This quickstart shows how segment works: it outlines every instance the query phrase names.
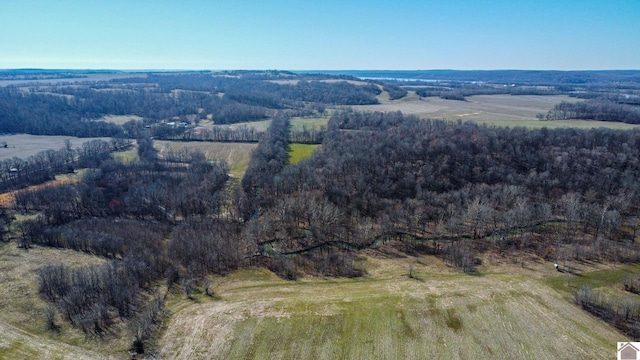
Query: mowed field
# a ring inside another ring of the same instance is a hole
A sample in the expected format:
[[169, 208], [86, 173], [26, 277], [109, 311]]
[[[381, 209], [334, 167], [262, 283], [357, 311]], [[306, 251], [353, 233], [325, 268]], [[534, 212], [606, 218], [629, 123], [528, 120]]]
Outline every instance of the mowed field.
[[250, 155], [257, 145], [253, 143], [225, 143], [203, 142], [156, 141], [155, 140], [153, 145], [159, 150], [160, 155], [168, 149], [176, 150], [180, 149], [199, 150], [210, 160], [223, 160], [227, 162], [229, 166], [229, 170], [232, 175], [239, 178], [243, 176], [249, 163]]
[[441, 119], [471, 121], [499, 126], [523, 126], [533, 128], [548, 127], [546, 128], [568, 127], [583, 128], [604, 127], [620, 129], [630, 129], [640, 127], [637, 125], [609, 122], [572, 120], [564, 121], [540, 121], [535, 117], [539, 113], [545, 114], [561, 101], [576, 102], [581, 100], [563, 95], [550, 95], [546, 96], [528, 95], [515, 96], [509, 95], [481, 95], [467, 97], [467, 101], [447, 100], [436, 97], [421, 98], [412, 91], [406, 97], [396, 100], [389, 100], [386, 92], [379, 95], [380, 105], [371, 105], [353, 106], [354, 109], [365, 111], [401, 111], [406, 114], [411, 114], [424, 118], [436, 118]]
[[[409, 257], [379, 256], [369, 253], [362, 262], [369, 274], [363, 279], [337, 279], [307, 278], [294, 282], [282, 280], [264, 269], [245, 270], [222, 277], [213, 278], [217, 299], [200, 296], [194, 302], [176, 294], [168, 305], [171, 316], [158, 342], [160, 358], [183, 359], [213, 358], [220, 359], [532, 359], [601, 359], [615, 356], [616, 341], [630, 341], [608, 325], [585, 312], [573, 304], [569, 293], [548, 284], [548, 280], [559, 276], [550, 263], [538, 263], [522, 268], [517, 265], [504, 264], [484, 268], [479, 276], [463, 275], [443, 265], [442, 261], [431, 256]], [[413, 262], [415, 278], [409, 278], [407, 269]]]
[[79, 147], [85, 142], [97, 139], [101, 139], [107, 141], [111, 138], [80, 138], [68, 136], [29, 135], [27, 134], [17, 134], [13, 135], [0, 135], [0, 143], [6, 142], [8, 148], [0, 147], [0, 160], [16, 157], [25, 159], [42, 151], [50, 149], [58, 150], [64, 147], [65, 140], [70, 140], [73, 149]]

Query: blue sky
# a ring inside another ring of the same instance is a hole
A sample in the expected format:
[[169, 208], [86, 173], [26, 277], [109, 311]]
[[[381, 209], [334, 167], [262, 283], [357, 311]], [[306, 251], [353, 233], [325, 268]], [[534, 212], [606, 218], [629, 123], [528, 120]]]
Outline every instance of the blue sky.
[[640, 0], [509, 0], [441, 1], [419, 0], [378, 1], [351, 0], [294, 1], [276, 0], [248, 1], [184, 0], [180, 1], [150, 0], [107, 1], [89, 0], [0, 0], [0, 68], [163, 69], [286, 69], [294, 70], [383, 69], [548, 69], [571, 70], [594, 69], [640, 69]]

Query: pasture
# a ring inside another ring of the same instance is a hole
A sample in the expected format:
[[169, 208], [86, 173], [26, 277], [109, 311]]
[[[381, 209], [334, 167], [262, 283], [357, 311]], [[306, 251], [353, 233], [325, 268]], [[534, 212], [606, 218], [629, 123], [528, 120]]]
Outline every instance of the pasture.
[[523, 95], [519, 96], [505, 95], [480, 95], [467, 97], [467, 101], [447, 100], [436, 97], [421, 98], [412, 91], [402, 99], [390, 100], [384, 91], [379, 97], [381, 104], [354, 106], [352, 108], [363, 111], [401, 111], [406, 114], [410, 114], [425, 118], [431, 118], [470, 121], [498, 126], [522, 126], [532, 128], [552, 128], [565, 127], [584, 128], [603, 127], [619, 129], [631, 129], [640, 127], [638, 125], [610, 122], [573, 120], [553, 121], [539, 121], [535, 116], [539, 113], [545, 114], [561, 101], [576, 102], [581, 100], [563, 95]]
[[9, 159], [15, 157], [25, 159], [42, 151], [50, 149], [57, 150], [63, 148], [65, 144], [65, 140], [70, 140], [72, 148], [78, 148], [85, 142], [97, 139], [108, 141], [111, 138], [80, 138], [68, 136], [31, 135], [25, 134], [16, 134], [14, 135], [0, 135], [0, 143], [6, 142], [7, 148], [0, 147], [0, 160]]
[[[194, 301], [185, 300], [183, 295], [174, 294], [168, 304], [171, 317], [158, 342], [159, 355], [164, 358], [289, 359], [343, 359], [508, 358], [542, 359], [579, 357], [589, 359], [609, 358], [615, 351], [616, 342], [629, 340], [605, 323], [593, 317], [573, 304], [564, 292], [549, 286], [544, 279], [557, 277], [551, 263], [536, 263], [526, 268], [508, 264], [483, 267], [480, 276], [463, 275], [450, 269], [438, 259], [430, 256], [408, 257], [368, 253], [361, 262], [369, 274], [363, 279], [327, 279], [310, 277], [294, 282], [282, 280], [263, 269], [246, 270], [213, 279], [217, 299], [200, 296]], [[409, 265], [414, 267], [414, 279], [406, 276]]]
[[202, 152], [208, 160], [223, 160], [227, 162], [229, 166], [229, 170], [232, 175], [236, 177], [241, 178], [244, 174], [248, 165], [251, 153], [258, 144], [252, 143], [225, 143], [203, 142], [189, 142], [167, 141], [159, 141], [155, 140], [154, 145], [159, 151], [160, 155], [168, 149], [178, 150], [180, 149], [197, 150]]

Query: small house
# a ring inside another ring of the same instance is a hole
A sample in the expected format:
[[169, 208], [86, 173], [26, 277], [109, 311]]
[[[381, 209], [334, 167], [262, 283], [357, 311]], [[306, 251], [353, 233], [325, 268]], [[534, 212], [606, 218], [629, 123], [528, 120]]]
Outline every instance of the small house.
[[630, 343], [624, 343], [618, 350], [619, 356], [620, 354], [620, 359], [625, 360], [637, 360], [637, 355], [640, 350], [634, 346]]

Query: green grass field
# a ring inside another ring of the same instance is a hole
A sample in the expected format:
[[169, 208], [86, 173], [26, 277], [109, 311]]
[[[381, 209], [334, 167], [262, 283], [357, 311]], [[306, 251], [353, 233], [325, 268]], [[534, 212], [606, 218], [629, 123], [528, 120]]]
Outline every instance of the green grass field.
[[290, 144], [289, 147], [290, 152], [289, 153], [289, 164], [296, 164], [302, 160], [311, 156], [314, 150], [321, 145], [311, 144]]

